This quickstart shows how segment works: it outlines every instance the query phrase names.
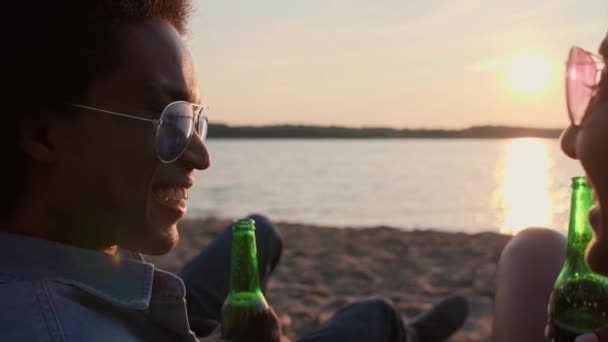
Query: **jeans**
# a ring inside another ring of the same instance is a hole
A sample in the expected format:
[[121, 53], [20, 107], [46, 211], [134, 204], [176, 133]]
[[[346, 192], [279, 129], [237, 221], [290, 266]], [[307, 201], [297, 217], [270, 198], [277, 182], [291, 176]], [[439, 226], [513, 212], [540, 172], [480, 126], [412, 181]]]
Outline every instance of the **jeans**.
[[[199, 336], [208, 336], [219, 323], [222, 304], [228, 292], [230, 265], [231, 230], [229, 226], [197, 256], [185, 266], [180, 275], [186, 286], [186, 299], [191, 329]], [[318, 329], [298, 340], [303, 342], [348, 341], [358, 342], [369, 341], [405, 342], [405, 327], [399, 314], [390, 302], [380, 297], [374, 297], [351, 304], [336, 312], [332, 319]], [[282, 250], [282, 241], [277, 231], [266, 217], [259, 215], [250, 215], [256, 221], [256, 242], [260, 281], [263, 292], [269, 278], [279, 261]]]

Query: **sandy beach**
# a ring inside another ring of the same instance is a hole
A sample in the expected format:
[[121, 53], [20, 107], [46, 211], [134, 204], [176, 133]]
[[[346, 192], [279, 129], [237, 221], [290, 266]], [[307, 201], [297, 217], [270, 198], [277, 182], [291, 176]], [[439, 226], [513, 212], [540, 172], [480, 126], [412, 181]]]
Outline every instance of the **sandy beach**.
[[[382, 295], [392, 300], [406, 321], [421, 313], [442, 297], [452, 294], [461, 294], [469, 300], [470, 314], [463, 329], [453, 336], [449, 341], [486, 341], [490, 339], [492, 320], [492, 310], [496, 264], [502, 249], [511, 236], [490, 233], [472, 234], [448, 233], [419, 230], [410, 232], [387, 227], [372, 227], [361, 229], [323, 227], [301, 224], [275, 222], [284, 239], [284, 250], [282, 259], [268, 285], [267, 298], [282, 320], [285, 336], [292, 341], [330, 318], [335, 310], [355, 300], [373, 295]], [[188, 219], [180, 223], [180, 243], [176, 249], [163, 257], [147, 257], [148, 261], [163, 269], [176, 272], [231, 221], [223, 219], [210, 218], [206, 219]]]

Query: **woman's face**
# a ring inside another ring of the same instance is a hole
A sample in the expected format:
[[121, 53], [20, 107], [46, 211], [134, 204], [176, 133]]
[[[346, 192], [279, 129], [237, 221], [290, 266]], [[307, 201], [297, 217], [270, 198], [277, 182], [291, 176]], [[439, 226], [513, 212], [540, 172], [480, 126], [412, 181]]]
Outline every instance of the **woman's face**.
[[[608, 275], [608, 70], [604, 69], [597, 93], [590, 105], [585, 119], [580, 127], [569, 126], [563, 133], [561, 142], [563, 151], [569, 156], [579, 160], [584, 169], [588, 179], [593, 187], [596, 198], [596, 206], [590, 215], [590, 219], [595, 231], [595, 238], [588, 251], [588, 262], [592, 269], [600, 273]], [[601, 45], [600, 52], [604, 58], [608, 57], [608, 34]]]

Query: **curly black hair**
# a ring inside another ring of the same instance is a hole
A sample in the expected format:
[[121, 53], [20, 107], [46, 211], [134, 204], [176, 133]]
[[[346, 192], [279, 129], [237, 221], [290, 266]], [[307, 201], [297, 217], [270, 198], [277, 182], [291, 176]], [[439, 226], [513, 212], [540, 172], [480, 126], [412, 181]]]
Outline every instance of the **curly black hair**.
[[56, 108], [67, 101], [77, 101], [83, 97], [92, 81], [111, 71], [120, 61], [115, 48], [122, 28], [127, 25], [148, 19], [161, 19], [173, 25], [184, 36], [186, 32], [186, 25], [193, 6], [189, 0], [56, 0], [35, 2], [22, 1], [14, 2], [11, 13], [19, 14], [23, 21], [19, 27], [4, 21], [3, 28], [4, 63], [0, 64], [2, 80], [5, 85], [3, 107], [4, 113], [0, 131], [0, 152], [4, 159], [8, 176], [3, 178], [2, 188], [4, 192], [0, 205], [0, 217], [6, 217], [14, 208], [20, 194], [24, 189], [24, 175], [27, 170], [27, 159], [18, 147], [18, 131], [23, 120], [44, 110]]

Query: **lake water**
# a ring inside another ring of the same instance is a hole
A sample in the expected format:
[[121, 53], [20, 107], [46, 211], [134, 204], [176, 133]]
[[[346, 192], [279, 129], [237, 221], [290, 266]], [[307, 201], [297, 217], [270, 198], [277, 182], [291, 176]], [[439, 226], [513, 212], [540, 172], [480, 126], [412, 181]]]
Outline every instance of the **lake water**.
[[266, 214], [274, 220], [324, 225], [357, 227], [386, 225], [404, 229], [436, 229], [444, 231], [473, 233], [487, 231], [513, 233], [527, 226], [546, 226], [565, 232], [567, 228], [571, 177], [583, 173], [577, 161], [568, 160], [560, 151], [558, 140], [550, 140], [526, 138], [493, 140], [395, 139], [352, 140], [330, 139], [308, 140], [246, 139], [212, 139], [207, 143], [212, 159], [212, 168], [197, 174], [196, 184], [190, 192], [189, 217], [212, 215], [231, 218], [258, 212]]

